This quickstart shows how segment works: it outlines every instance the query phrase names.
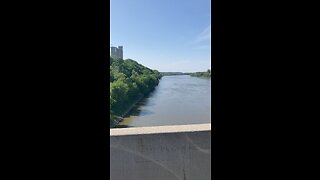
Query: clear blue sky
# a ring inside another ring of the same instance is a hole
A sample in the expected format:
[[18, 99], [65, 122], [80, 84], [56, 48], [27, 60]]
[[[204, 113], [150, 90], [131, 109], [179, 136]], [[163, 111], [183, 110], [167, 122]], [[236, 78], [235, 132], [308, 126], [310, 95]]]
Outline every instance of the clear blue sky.
[[111, 26], [110, 32], [111, 44], [114, 46], [124, 45], [124, 59], [128, 58], [133, 59], [150, 68], [158, 70], [162, 72], [167, 71], [187, 72], [204, 71], [211, 68], [211, 0], [111, 0]]

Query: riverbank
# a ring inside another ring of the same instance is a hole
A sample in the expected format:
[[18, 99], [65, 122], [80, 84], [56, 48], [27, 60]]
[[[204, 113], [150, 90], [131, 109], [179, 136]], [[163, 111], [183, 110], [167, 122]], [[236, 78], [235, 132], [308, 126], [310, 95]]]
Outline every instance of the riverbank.
[[114, 59], [110, 57], [110, 120], [110, 127], [114, 127], [122, 118], [126, 114], [130, 111], [137, 101], [141, 99], [140, 95], [145, 95], [149, 93], [158, 85], [160, 80], [162, 76], [157, 70], [153, 70], [146, 67], [133, 60], [129, 59], [124, 60], [122, 59]]
[[121, 121], [124, 117], [125, 116], [130, 112], [135, 105], [141, 101], [144, 97], [143, 95], [140, 95], [135, 102], [131, 104], [124, 112], [125, 113], [121, 113], [123, 114], [119, 116], [115, 116], [115, 119], [111, 119], [110, 128], [113, 128], [117, 126]]
[[195, 77], [200, 77], [211, 78], [211, 70], [209, 70], [205, 72], [199, 72], [191, 73], [190, 76]]

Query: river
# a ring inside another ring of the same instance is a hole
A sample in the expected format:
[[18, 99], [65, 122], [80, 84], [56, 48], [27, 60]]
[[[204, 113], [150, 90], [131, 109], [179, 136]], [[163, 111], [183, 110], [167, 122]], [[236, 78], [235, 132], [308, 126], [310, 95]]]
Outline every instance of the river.
[[119, 124], [116, 128], [152, 126], [175, 125], [196, 124], [207, 123], [211, 122], [211, 79], [206, 78], [192, 77], [188, 75], [181, 75], [177, 76], [163, 76], [159, 84], [151, 94], [141, 100]]

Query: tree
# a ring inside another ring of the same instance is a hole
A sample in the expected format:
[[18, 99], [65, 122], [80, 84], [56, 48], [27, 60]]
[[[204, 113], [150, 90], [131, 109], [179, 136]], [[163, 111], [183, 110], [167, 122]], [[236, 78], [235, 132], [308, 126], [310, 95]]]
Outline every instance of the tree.
[[110, 57], [110, 113], [112, 118], [120, 115], [130, 106], [142, 95], [146, 95], [154, 89], [154, 87], [158, 85], [159, 81], [162, 76], [158, 71], [150, 69], [140, 64], [133, 60], [129, 59], [125, 60], [119, 59], [114, 59]]

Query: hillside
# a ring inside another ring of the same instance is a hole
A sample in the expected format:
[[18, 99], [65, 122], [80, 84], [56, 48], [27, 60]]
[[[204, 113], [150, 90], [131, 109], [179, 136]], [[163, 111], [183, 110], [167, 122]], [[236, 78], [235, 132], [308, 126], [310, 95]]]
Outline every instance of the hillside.
[[140, 64], [133, 60], [129, 59], [125, 60], [119, 59], [114, 59], [110, 57], [110, 120], [111, 118], [110, 125], [113, 126], [117, 116], [123, 116], [130, 108], [134, 104], [142, 97], [149, 93], [158, 85], [161, 75], [158, 71], [150, 69]]

